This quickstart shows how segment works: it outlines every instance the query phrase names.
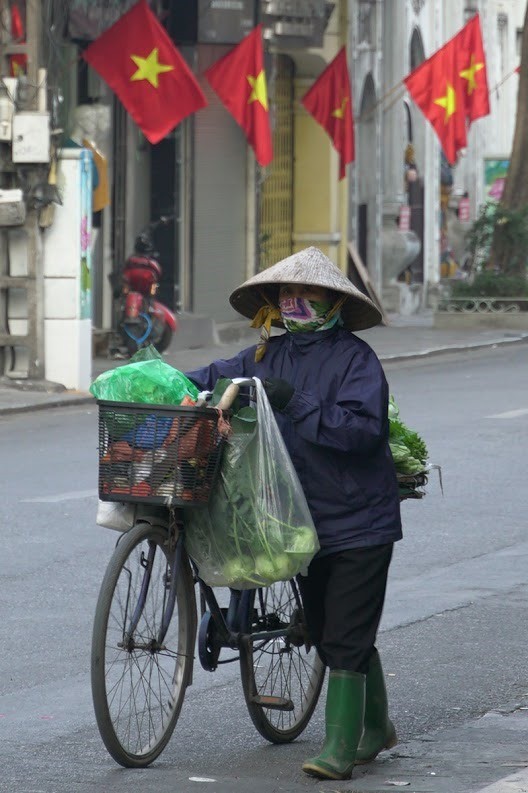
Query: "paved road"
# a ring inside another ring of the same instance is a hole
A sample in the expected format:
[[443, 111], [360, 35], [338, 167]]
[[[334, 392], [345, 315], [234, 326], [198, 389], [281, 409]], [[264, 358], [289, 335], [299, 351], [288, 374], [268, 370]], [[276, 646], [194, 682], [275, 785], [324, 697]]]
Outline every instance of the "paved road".
[[174, 737], [157, 764], [146, 771], [120, 770], [106, 754], [94, 724], [89, 687], [90, 630], [98, 586], [116, 535], [95, 526], [96, 416], [92, 406], [0, 417], [0, 457], [4, 482], [1, 582], [0, 667], [0, 739], [2, 743], [1, 791], [21, 793], [122, 792], [148, 787], [154, 793], [200, 791], [223, 793], [242, 791], [382, 791], [395, 789], [393, 781], [416, 793], [472, 793], [513, 773], [519, 781], [493, 789], [492, 793], [522, 792], [528, 730], [527, 708], [526, 615], [528, 543], [526, 532], [528, 492], [525, 486], [528, 401], [528, 350], [522, 345], [491, 352], [449, 357], [426, 364], [387, 364], [388, 379], [405, 421], [427, 438], [431, 460], [442, 464], [444, 493], [433, 475], [425, 500], [403, 504], [405, 539], [396, 548], [379, 645], [384, 656], [393, 714], [400, 735], [400, 746], [370, 766], [358, 769], [352, 782], [325, 785], [303, 778], [298, 769], [303, 758], [317, 749], [323, 733], [323, 707], [319, 707], [303, 738], [289, 747], [270, 747], [255, 733], [245, 710], [235, 665], [211, 675], [198, 669]]

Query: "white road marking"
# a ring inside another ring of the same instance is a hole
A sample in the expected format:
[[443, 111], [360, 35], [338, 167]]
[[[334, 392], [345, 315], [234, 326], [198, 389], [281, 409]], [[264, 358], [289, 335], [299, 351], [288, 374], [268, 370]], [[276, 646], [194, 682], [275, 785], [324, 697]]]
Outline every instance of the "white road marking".
[[98, 491], [94, 489], [89, 490], [67, 492], [65, 493], [55, 494], [48, 496], [42, 496], [35, 498], [27, 499], [23, 499], [21, 503], [56, 503], [81, 499], [90, 497], [94, 497], [98, 495]]
[[486, 418], [491, 419], [505, 419], [516, 418], [521, 416], [528, 415], [528, 408], [522, 408], [520, 409], [512, 410], [497, 414], [486, 416]]
[[191, 781], [198, 782], [216, 782], [216, 780], [212, 778], [204, 777], [193, 777], [189, 777], [190, 782]]

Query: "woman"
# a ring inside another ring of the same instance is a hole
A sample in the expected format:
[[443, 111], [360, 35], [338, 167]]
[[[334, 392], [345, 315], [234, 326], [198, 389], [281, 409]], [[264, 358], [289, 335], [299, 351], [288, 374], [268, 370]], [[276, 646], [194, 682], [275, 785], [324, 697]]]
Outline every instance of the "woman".
[[[311, 247], [291, 256], [245, 282], [230, 295], [231, 306], [263, 328], [260, 344], [246, 349], [230, 360], [220, 360], [187, 375], [202, 389], [211, 389], [219, 377], [260, 377], [264, 386], [311, 510], [321, 549], [309, 566], [308, 575], [299, 579], [309, 631], [320, 655], [330, 670], [326, 706], [326, 738], [320, 754], [303, 763], [303, 771], [318, 778], [341, 779], [350, 778], [354, 764], [372, 761], [382, 749], [396, 745], [396, 732], [389, 718], [383, 673], [375, 641], [383, 606], [393, 543], [402, 537], [396, 473], [388, 444], [388, 387], [380, 362], [370, 346], [350, 332], [379, 324], [381, 316], [374, 304], [361, 293], [319, 249]], [[270, 337], [270, 324], [287, 329], [285, 334]]]

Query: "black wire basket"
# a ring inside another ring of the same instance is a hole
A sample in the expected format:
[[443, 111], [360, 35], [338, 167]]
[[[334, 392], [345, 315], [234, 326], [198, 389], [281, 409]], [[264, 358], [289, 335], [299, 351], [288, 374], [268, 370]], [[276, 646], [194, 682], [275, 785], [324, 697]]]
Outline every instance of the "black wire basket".
[[219, 430], [219, 413], [214, 409], [189, 406], [160, 406], [147, 404], [125, 403], [98, 400], [99, 416], [99, 498], [104, 501], [128, 502], [170, 506], [195, 506], [207, 504], [219, 470], [226, 432]]

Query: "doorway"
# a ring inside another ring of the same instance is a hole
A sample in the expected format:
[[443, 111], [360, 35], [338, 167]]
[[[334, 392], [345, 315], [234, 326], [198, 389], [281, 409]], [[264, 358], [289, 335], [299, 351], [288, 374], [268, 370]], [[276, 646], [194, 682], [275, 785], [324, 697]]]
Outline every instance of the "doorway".
[[153, 241], [159, 256], [159, 261], [162, 268], [162, 275], [158, 295], [160, 301], [174, 311], [181, 310], [180, 246], [181, 224], [181, 171], [182, 125], [178, 125], [171, 133], [157, 144], [151, 146], [150, 168], [151, 186], [150, 217], [151, 221], [157, 221], [162, 216], [170, 217], [170, 222], [155, 229], [153, 233]]

